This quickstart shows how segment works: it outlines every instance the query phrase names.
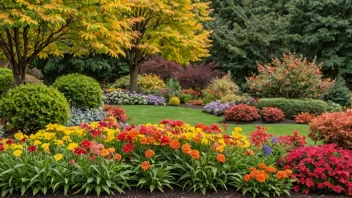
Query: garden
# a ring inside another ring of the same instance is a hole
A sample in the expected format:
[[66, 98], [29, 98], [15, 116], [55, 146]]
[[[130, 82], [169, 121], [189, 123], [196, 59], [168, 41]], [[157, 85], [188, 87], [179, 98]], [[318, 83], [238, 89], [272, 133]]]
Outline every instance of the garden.
[[[273, 49], [281, 41], [276, 40], [270, 49], [259, 45], [249, 49], [237, 43], [224, 54], [239, 53], [230, 58], [221, 53], [225, 48], [220, 45], [243, 37], [240, 24], [236, 19], [238, 33], [225, 41], [221, 34], [222, 26], [217, 29], [214, 25], [237, 17], [256, 27], [257, 16], [265, 16], [264, 24], [272, 20], [273, 30], [261, 30], [276, 39], [275, 24], [283, 23], [280, 31], [290, 34], [291, 27], [280, 19], [271, 18], [273, 13], [289, 18], [296, 16], [295, 9], [303, 9], [300, 1], [292, 1], [285, 6], [274, 2], [228, 4], [215, 1], [133, 1], [96, 0], [82, 1], [13, 1], [3, 0], [0, 9], [0, 127], [0, 197], [121, 197], [149, 197], [153, 196], [198, 197], [352, 197], [352, 94], [350, 88], [349, 66], [341, 66], [348, 55], [340, 60], [338, 69], [333, 68], [324, 51], [312, 55], [306, 51], [285, 43], [285, 50], [270, 53], [273, 57], [269, 58], [268, 51]], [[224, 16], [228, 11], [224, 7], [232, 8], [234, 13], [249, 12], [252, 19], [235, 16]], [[327, 3], [310, 5], [310, 11], [332, 8]], [[253, 38], [260, 39], [253, 28], [245, 34]], [[261, 6], [276, 6], [267, 15]], [[251, 52], [255, 47], [265, 51], [256, 53]], [[250, 60], [242, 60], [247, 52]], [[256, 7], [263, 12], [255, 13]]]

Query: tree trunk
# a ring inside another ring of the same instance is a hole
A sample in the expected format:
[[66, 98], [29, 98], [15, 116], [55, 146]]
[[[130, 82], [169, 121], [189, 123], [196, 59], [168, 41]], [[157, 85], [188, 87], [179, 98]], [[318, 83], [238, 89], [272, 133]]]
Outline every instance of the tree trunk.
[[129, 66], [130, 72], [130, 91], [132, 92], [136, 92], [138, 89], [138, 76], [139, 72], [140, 64], [133, 64]]
[[11, 67], [12, 69], [14, 80], [14, 87], [16, 87], [22, 84], [25, 84], [25, 76], [26, 72], [27, 64], [21, 63], [15, 64], [17, 63], [12, 63]]

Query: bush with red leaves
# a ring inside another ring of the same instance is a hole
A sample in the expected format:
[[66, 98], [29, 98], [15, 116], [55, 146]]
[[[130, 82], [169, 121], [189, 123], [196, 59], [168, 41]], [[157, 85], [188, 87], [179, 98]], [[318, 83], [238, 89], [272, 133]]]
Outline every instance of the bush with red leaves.
[[290, 151], [295, 148], [302, 147], [304, 147], [306, 144], [306, 136], [300, 136], [299, 131], [297, 130], [293, 132], [293, 135], [287, 135], [279, 136], [278, 139], [278, 143], [285, 146], [285, 150]]
[[284, 157], [277, 162], [277, 165], [283, 167], [283, 169], [290, 169], [293, 171], [293, 175], [298, 179], [297, 183], [293, 185], [293, 190], [297, 192], [301, 190], [302, 192], [307, 193], [311, 191], [322, 192], [324, 193], [328, 192], [343, 193], [349, 196], [352, 196], [352, 165], [351, 161], [352, 157], [352, 151], [347, 149], [338, 148], [335, 144], [330, 144], [326, 145], [314, 146], [296, 148], [290, 152]]
[[173, 61], [166, 60], [161, 57], [157, 55], [152, 55], [149, 59], [142, 64], [140, 73], [143, 74], [155, 74], [159, 76], [165, 81], [170, 78], [175, 79], [176, 79], [178, 73], [182, 72], [183, 70], [183, 66]]
[[115, 117], [114, 118], [121, 122], [126, 122], [128, 119], [126, 112], [124, 109], [118, 106], [106, 105], [104, 105], [103, 111], [108, 112], [109, 116]]
[[294, 116], [296, 123], [301, 124], [308, 124], [317, 116], [314, 114], [310, 114], [306, 112], [303, 112]]
[[193, 105], [203, 105], [203, 101], [200, 99], [196, 99], [198, 100], [192, 100], [189, 102]]
[[285, 115], [282, 110], [276, 107], [264, 107], [262, 111], [261, 112], [262, 118], [265, 122], [269, 122], [271, 123], [283, 121], [285, 119]]
[[325, 113], [313, 119], [309, 126], [309, 136], [312, 140], [317, 141], [322, 141], [327, 144], [332, 143], [336, 144], [341, 147], [345, 148], [352, 149], [352, 112], [334, 112], [332, 113]]
[[190, 88], [197, 89], [202, 89], [206, 88], [212, 79], [217, 76], [219, 77], [224, 75], [224, 73], [217, 70], [218, 64], [214, 62], [211, 62], [207, 64], [204, 63], [189, 65], [184, 68], [183, 72], [181, 72], [176, 75], [177, 79], [182, 87], [186, 89]]
[[239, 104], [241, 105], [236, 105], [231, 107], [225, 111], [225, 119], [229, 121], [239, 121], [248, 122], [260, 119], [259, 110], [256, 108], [255, 107], [243, 104]]

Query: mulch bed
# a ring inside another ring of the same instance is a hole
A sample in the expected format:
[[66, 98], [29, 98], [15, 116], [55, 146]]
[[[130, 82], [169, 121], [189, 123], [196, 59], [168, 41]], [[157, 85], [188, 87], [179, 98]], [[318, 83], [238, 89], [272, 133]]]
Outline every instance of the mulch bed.
[[295, 120], [286, 119], [283, 121], [272, 123], [265, 122], [261, 120], [251, 121], [253, 122], [248, 122], [232, 121], [228, 121], [224, 120], [219, 123], [234, 124], [238, 125], [255, 124], [296, 124]]
[[[162, 197], [169, 198], [201, 198], [205, 197], [210, 198], [252, 198], [251, 194], [242, 195], [242, 193], [232, 190], [224, 191], [226, 190], [220, 190], [217, 192], [209, 192], [205, 195], [198, 193], [184, 193], [181, 189], [169, 190], [165, 190], [165, 193], [158, 191], [151, 193], [147, 190], [138, 190], [129, 190], [124, 193], [126, 194], [120, 194], [116, 193], [115, 196], [109, 196], [106, 194], [100, 194], [102, 198], [114, 197], [119, 198], [123, 197], [128, 198], [164, 198]], [[31, 198], [29, 197], [38, 198], [44, 198], [48, 197], [61, 198], [98, 198], [94, 195], [85, 195], [81, 193], [80, 194], [64, 196], [61, 192], [53, 195], [52, 194], [44, 195], [35, 195], [37, 196], [28, 195], [22, 196], [25, 198]], [[347, 196], [340, 195], [334, 194], [308, 194], [297, 193], [291, 192], [291, 197], [298, 198], [347, 198]], [[12, 195], [6, 197], [16, 198], [20, 198], [20, 195]], [[282, 195], [281, 198], [290, 198], [286, 195]]]

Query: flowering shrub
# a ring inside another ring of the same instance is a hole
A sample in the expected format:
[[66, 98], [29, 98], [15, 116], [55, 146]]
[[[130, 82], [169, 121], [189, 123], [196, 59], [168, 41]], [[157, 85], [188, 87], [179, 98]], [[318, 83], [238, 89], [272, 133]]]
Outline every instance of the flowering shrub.
[[317, 141], [322, 141], [327, 144], [330, 143], [334, 143], [344, 148], [352, 149], [352, 112], [336, 112], [332, 113], [325, 113], [313, 119], [309, 126], [309, 136], [312, 140]]
[[143, 92], [146, 93], [150, 93], [151, 90], [160, 90], [166, 87], [166, 86], [163, 80], [158, 76], [154, 74], [145, 74], [138, 84], [138, 88]]
[[283, 121], [285, 119], [285, 115], [282, 111], [282, 110], [276, 107], [264, 107], [262, 111], [261, 110], [262, 119], [267, 122], [276, 122]]
[[259, 126], [256, 126], [256, 131], [250, 133], [250, 143], [255, 146], [258, 147], [263, 145], [274, 137], [273, 134], [268, 133], [268, 128]]
[[132, 93], [126, 90], [127, 91], [115, 90], [117, 91], [105, 93], [103, 99], [106, 104], [120, 105], [124, 104], [125, 105], [143, 105], [147, 104], [146, 96], [145, 95], [136, 93]]
[[307, 193], [311, 191], [343, 193], [350, 196], [352, 195], [352, 173], [351, 175], [352, 165], [351, 161], [352, 157], [352, 151], [346, 149], [338, 148], [333, 144], [326, 145], [303, 147], [297, 148], [293, 150], [280, 160], [279, 159], [278, 164], [285, 169], [290, 169], [293, 171], [293, 175], [299, 180], [293, 187], [296, 192], [300, 191]]
[[107, 116], [108, 115], [105, 111], [104, 113], [101, 108], [93, 109], [82, 109], [72, 108], [71, 111], [69, 120], [67, 124], [67, 126], [76, 126], [83, 122], [88, 122], [88, 123], [96, 121], [100, 121], [104, 120]]
[[195, 99], [199, 97], [201, 93], [198, 91], [193, 90], [195, 89], [183, 89], [181, 92], [181, 94], [185, 94], [193, 96], [192, 97], [192, 99]]
[[125, 109], [122, 109], [124, 108], [118, 106], [104, 105], [103, 110], [104, 111], [108, 113], [108, 115], [114, 118], [118, 121], [121, 122], [127, 122], [128, 119]]
[[260, 119], [259, 110], [252, 106], [241, 104], [240, 105], [236, 105], [231, 107], [225, 111], [225, 119], [231, 121], [239, 121], [248, 122]]
[[173, 106], [179, 106], [180, 102], [180, 99], [177, 97], [174, 97], [170, 98], [170, 99], [168, 103], [168, 105]]
[[203, 101], [200, 99], [196, 100], [192, 100], [189, 102], [193, 105], [203, 105]]
[[242, 189], [244, 194], [251, 193], [255, 197], [262, 194], [268, 197], [278, 195], [276, 194], [281, 194], [285, 193], [289, 195], [289, 191], [292, 185], [292, 182], [297, 181], [294, 179], [292, 179], [292, 170], [288, 169], [284, 170], [279, 170], [272, 166], [268, 166], [264, 163], [260, 163], [257, 167], [250, 167], [244, 176], [239, 180], [234, 183], [234, 186], [238, 188], [238, 189]]
[[313, 62], [309, 62], [305, 59], [297, 58], [295, 54], [283, 54], [282, 62], [278, 59], [273, 60], [272, 63], [262, 65], [258, 63], [258, 67], [259, 75], [254, 75], [249, 78], [249, 88], [259, 96], [264, 97], [303, 98], [319, 98], [332, 84], [329, 79], [325, 80], [322, 79], [323, 75], [320, 69], [322, 64], [318, 65], [315, 64], [315, 59]]
[[147, 104], [151, 105], [160, 106], [164, 106], [166, 105], [166, 101], [164, 97], [160, 96], [157, 96], [149, 94], [146, 96]]
[[212, 114], [219, 116], [223, 114], [224, 114], [225, 110], [226, 110], [232, 106], [236, 105], [233, 103], [226, 103], [224, 104], [219, 101], [221, 100], [217, 100], [215, 101], [214, 101], [205, 105], [203, 109], [203, 113], [204, 112]]
[[314, 114], [310, 114], [306, 112], [303, 112], [294, 116], [296, 123], [301, 124], [308, 124], [317, 116]]
[[291, 151], [292, 149], [306, 146], [306, 136], [300, 136], [299, 131], [297, 130], [293, 132], [293, 135], [287, 135], [279, 136], [278, 139], [278, 143], [285, 146], [285, 148], [287, 151]]

